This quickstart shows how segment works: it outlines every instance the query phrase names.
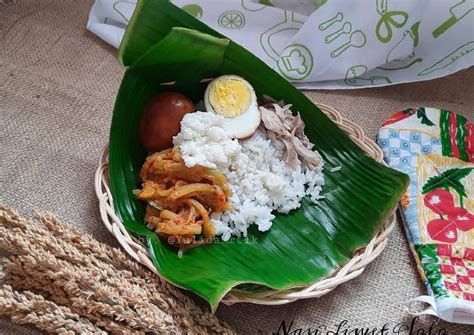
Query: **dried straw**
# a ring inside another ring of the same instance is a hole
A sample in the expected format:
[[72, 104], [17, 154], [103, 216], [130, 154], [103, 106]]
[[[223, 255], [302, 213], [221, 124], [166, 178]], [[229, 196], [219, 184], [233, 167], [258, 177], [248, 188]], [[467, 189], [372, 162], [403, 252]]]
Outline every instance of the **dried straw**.
[[5, 298], [7, 307], [0, 309], [0, 315], [9, 315], [14, 322], [31, 324], [48, 332], [95, 333], [103, 330], [116, 334], [165, 333], [170, 334], [233, 333], [230, 329], [211, 314], [203, 311], [181, 292], [138, 264], [130, 260], [122, 251], [100, 243], [88, 235], [69, 225], [62, 224], [55, 216], [49, 213], [36, 213], [36, 222], [21, 217], [17, 212], [0, 205], [0, 250], [9, 253], [9, 257], [2, 260], [5, 275], [3, 279], [5, 285], [0, 290], [0, 304]]
[[14, 291], [12, 287], [8, 285], [4, 285], [0, 291], [0, 314], [5, 315], [10, 315], [13, 322], [20, 324], [33, 324], [38, 328], [49, 333], [68, 334], [88, 333], [101, 334], [108, 334], [94, 325], [89, 320], [71, 312], [69, 308], [57, 305], [45, 299], [41, 296], [28, 291], [21, 293]]

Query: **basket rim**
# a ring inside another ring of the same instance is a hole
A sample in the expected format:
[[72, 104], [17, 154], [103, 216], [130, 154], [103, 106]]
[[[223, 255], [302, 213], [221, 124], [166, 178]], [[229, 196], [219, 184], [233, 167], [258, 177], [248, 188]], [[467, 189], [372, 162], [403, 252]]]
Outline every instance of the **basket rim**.
[[[257, 294], [233, 288], [224, 296], [221, 302], [227, 305], [243, 302], [266, 305], [279, 305], [289, 303], [300, 299], [317, 298], [327, 294], [338, 286], [362, 274], [366, 267], [380, 255], [387, 245], [388, 236], [396, 225], [396, 206], [387, 216], [382, 226], [367, 245], [355, 252], [349, 262], [341, 266], [327, 276], [307, 286], [292, 287], [284, 290], [269, 290]], [[108, 145], [106, 145], [101, 153], [98, 167], [95, 174], [95, 192], [98, 200], [101, 220], [105, 226], [116, 238], [123, 249], [135, 260], [148, 268], [164, 280], [170, 282], [157, 271], [149, 255], [147, 248], [132, 234], [128, 231], [114, 211], [114, 206], [108, 178]], [[360, 126], [342, 116], [338, 110], [322, 103], [316, 103], [317, 107], [342, 129], [364, 152], [368, 156], [385, 165], [383, 158], [383, 153], [379, 146], [371, 139], [366, 136]], [[176, 284], [169, 282], [176, 287]]]

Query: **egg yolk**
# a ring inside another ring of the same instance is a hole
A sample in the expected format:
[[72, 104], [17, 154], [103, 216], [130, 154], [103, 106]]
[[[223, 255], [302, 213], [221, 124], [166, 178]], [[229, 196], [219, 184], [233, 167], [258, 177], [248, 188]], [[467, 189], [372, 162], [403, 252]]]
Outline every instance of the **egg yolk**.
[[216, 113], [228, 118], [236, 117], [244, 113], [249, 107], [251, 103], [251, 92], [248, 86], [244, 83], [238, 80], [232, 79], [225, 79], [212, 82], [209, 94], [209, 102]]

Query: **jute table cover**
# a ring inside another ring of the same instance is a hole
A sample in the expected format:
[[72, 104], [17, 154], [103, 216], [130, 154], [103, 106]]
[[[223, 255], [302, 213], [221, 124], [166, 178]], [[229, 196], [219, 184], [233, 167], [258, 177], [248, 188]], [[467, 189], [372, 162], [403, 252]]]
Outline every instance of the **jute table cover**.
[[[0, 136], [1, 169], [0, 174], [0, 201], [27, 214], [34, 208], [55, 212], [64, 222], [72, 222], [102, 241], [117, 246], [116, 241], [100, 222], [98, 206], [93, 187], [93, 178], [101, 150], [107, 141], [114, 99], [124, 71], [115, 58], [116, 51], [85, 30], [85, 24], [92, 1], [0, 0], [0, 122], [2, 129]], [[288, 326], [293, 320], [293, 328], [337, 330], [337, 326], [346, 320], [345, 328], [395, 326], [401, 322], [411, 322], [404, 313], [403, 302], [424, 292], [401, 226], [397, 225], [383, 254], [360, 276], [320, 299], [312, 299], [281, 306], [262, 306], [246, 304], [219, 307], [217, 315], [241, 333], [248, 334], [276, 332], [283, 320]], [[306, 93], [315, 103], [322, 102], [335, 107], [347, 117], [363, 127], [368, 136], [374, 137], [378, 128], [391, 113], [408, 107], [429, 106], [449, 109], [474, 120], [473, 69], [437, 80], [377, 89], [345, 91], [315, 91]], [[8, 321], [0, 319], [0, 334], [26, 334], [37, 333], [29, 328], [11, 325]], [[451, 334], [472, 334], [471, 327], [440, 322], [438, 328], [443, 327]], [[418, 321], [428, 330], [432, 319]]]

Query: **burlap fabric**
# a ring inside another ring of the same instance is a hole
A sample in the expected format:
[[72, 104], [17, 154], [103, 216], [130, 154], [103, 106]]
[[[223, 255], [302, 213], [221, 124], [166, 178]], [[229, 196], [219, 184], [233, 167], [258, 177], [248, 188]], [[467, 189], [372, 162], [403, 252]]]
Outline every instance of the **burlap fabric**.
[[[34, 208], [53, 211], [63, 220], [75, 223], [82, 229], [93, 234], [98, 240], [116, 245], [115, 240], [101, 224], [93, 188], [94, 173], [102, 147], [107, 143], [108, 133], [115, 96], [124, 71], [116, 59], [116, 51], [85, 30], [85, 24], [92, 1], [0, 0], [0, 125], [0, 155], [2, 159], [0, 175], [0, 201], [27, 214]], [[316, 329], [324, 326], [336, 330], [335, 325], [347, 320], [350, 327], [382, 327], [386, 322], [392, 326], [407, 320], [403, 308], [403, 302], [424, 292], [400, 224], [391, 235], [387, 249], [362, 275], [320, 299], [313, 299], [275, 307], [244, 304], [219, 307], [217, 315], [240, 332], [247, 334], [276, 332], [283, 319], [288, 324], [293, 321], [293, 328]], [[338, 109], [347, 117], [361, 125], [369, 136], [374, 137], [379, 126], [389, 114], [408, 107], [429, 106], [450, 109], [474, 120], [473, 69], [434, 81], [383, 88], [346, 91], [318, 91], [306, 93], [315, 103], [324, 102]], [[24, 334], [34, 332], [29, 328], [13, 326], [5, 320], [0, 320], [0, 332], [4, 334]], [[439, 323], [451, 334], [473, 334], [472, 327]], [[432, 319], [423, 320], [428, 326]]]

